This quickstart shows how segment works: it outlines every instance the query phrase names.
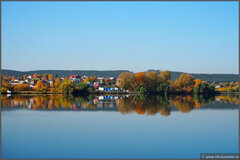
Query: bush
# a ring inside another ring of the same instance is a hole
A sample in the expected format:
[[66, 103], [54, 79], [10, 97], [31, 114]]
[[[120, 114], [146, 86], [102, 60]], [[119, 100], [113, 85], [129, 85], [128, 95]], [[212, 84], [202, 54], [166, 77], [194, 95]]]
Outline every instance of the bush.
[[141, 88], [140, 86], [140, 92], [142, 93], [146, 93], [147, 92], [146, 88], [142, 86]]
[[195, 86], [193, 89], [194, 94], [198, 94], [213, 95], [215, 91], [215, 90], [214, 86], [211, 85], [207, 83], [203, 83], [199, 84], [196, 88]]
[[80, 91], [87, 91], [90, 86], [86, 83], [79, 83], [77, 86]]

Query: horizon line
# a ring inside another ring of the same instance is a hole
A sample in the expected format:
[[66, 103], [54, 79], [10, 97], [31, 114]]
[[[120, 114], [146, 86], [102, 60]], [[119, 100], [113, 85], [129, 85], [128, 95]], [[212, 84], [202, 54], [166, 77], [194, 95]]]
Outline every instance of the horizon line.
[[[110, 70], [90, 70], [84, 69], [86, 70], [82, 70], [78, 69], [80, 70], [73, 69], [75, 70], [69, 69], [64, 70], [62, 69], [45, 69], [33, 70], [23, 71], [11, 69], [3, 69], [3, 68], [0, 70], [7, 70], [21, 72], [27, 72], [42, 71], [126, 71], [134, 73], [139, 73], [137, 72], [131, 71], [126, 69], [122, 69]], [[191, 74], [228, 74], [239, 75], [239, 73], [205, 73], [197, 72], [199, 73], [195, 72], [196, 73], [191, 72], [177, 71], [165, 70], [153, 69], [149, 69], [145, 71], [139, 71], [141, 72], [145, 72], [150, 70], [157, 71], [161, 71], [159, 72], [164, 71], [177, 72]]]

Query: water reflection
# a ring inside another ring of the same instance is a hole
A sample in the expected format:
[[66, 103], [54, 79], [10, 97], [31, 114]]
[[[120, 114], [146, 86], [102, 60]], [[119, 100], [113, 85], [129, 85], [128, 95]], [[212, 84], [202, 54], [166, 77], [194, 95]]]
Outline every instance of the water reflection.
[[[108, 111], [117, 111], [123, 114], [136, 113], [140, 115], [146, 114], [147, 115], [155, 115], [158, 113], [164, 116], [169, 116], [172, 111], [179, 111], [183, 113], [188, 113], [195, 109], [202, 109], [206, 108], [215, 109], [214, 105], [209, 105], [207, 104], [217, 103], [228, 104], [226, 103], [236, 104], [234, 108], [238, 108], [239, 100], [237, 96], [222, 96], [211, 97], [195, 96], [193, 97], [188, 95], [186, 96], [172, 96], [168, 97], [160, 96], [150, 96], [152, 97], [141, 95], [130, 96], [128, 95], [118, 96], [116, 95], [112, 96], [108, 95], [102, 96], [98, 96], [78, 97], [62, 95], [3, 95], [1, 97], [1, 105], [3, 110], [17, 109], [21, 108], [25, 109], [38, 110], [62, 110], [95, 111], [101, 110]], [[229, 107], [223, 105], [222, 108], [229, 109]]]

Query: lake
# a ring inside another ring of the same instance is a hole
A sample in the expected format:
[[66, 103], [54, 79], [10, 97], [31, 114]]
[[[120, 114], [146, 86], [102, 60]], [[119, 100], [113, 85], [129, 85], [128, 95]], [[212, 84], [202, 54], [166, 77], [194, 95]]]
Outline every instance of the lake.
[[230, 96], [203, 97], [181, 96], [172, 96], [168, 97], [160, 96], [155, 96], [149, 97], [140, 95], [134, 96], [127, 95], [121, 96], [101, 96], [77, 97], [62, 95], [1, 95], [1, 102], [2, 109], [1, 130], [1, 148], [2, 158], [20, 158], [24, 159], [31, 158], [200, 158], [200, 153], [238, 153], [239, 149], [239, 130], [238, 108], [239, 102], [238, 97]]

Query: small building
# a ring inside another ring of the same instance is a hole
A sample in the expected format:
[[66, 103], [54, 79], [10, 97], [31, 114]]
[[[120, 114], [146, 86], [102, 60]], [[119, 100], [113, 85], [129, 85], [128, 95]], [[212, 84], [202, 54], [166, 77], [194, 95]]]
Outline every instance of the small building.
[[98, 90], [100, 91], [104, 91], [104, 87], [99, 87]]
[[111, 88], [107, 87], [105, 87], [104, 90], [107, 91], [111, 91]]
[[31, 79], [33, 78], [33, 75], [30, 75], [26, 78]]
[[93, 86], [96, 88], [98, 88], [100, 84], [99, 82], [94, 82]]
[[69, 78], [70, 80], [75, 79], [75, 80], [79, 78], [82, 78], [78, 75], [70, 75]]

